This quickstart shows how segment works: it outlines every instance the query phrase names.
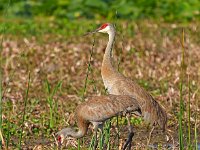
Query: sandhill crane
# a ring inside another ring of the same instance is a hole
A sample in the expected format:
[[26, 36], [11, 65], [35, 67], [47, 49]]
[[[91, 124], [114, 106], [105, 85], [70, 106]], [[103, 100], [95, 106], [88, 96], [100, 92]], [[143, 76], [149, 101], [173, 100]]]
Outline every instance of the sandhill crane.
[[116, 31], [113, 25], [109, 23], [104, 23], [106, 24], [101, 25], [101, 27], [90, 33], [95, 33], [97, 32], [106, 33], [109, 35], [109, 39], [105, 52], [103, 59], [101, 70], [101, 73], [105, 88], [107, 89], [109, 94], [120, 95], [129, 95], [135, 98], [138, 102], [140, 106], [144, 120], [148, 122], [152, 125], [156, 125], [157, 124], [162, 127], [162, 128], [164, 132], [167, 124], [167, 115], [163, 108], [158, 104], [152, 96], [135, 82], [121, 74], [113, 67], [112, 56], [112, 49]]
[[[97, 129], [100, 128], [102, 131], [103, 124], [106, 120], [118, 115], [129, 114], [136, 112], [140, 113], [140, 108], [137, 100], [129, 96], [125, 95], [108, 95], [106, 96], [97, 96], [89, 97], [88, 101], [86, 101], [77, 106], [75, 110], [75, 114], [77, 121], [78, 131], [73, 130], [75, 129], [69, 128], [65, 128], [60, 131], [56, 134], [59, 143], [62, 143], [65, 138], [65, 137], [70, 136], [75, 138], [79, 138], [83, 137], [86, 133], [90, 122], [91, 123], [93, 124], [95, 133], [97, 133]], [[127, 140], [123, 148], [125, 150], [127, 146], [131, 141], [133, 139], [128, 139], [130, 140]]]

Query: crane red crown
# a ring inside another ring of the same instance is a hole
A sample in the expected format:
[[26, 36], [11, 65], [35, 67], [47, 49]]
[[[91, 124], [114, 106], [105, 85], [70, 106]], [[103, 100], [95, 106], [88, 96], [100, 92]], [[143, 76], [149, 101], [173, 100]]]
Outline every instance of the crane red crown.
[[107, 23], [106, 23], [102, 24], [102, 25], [99, 29], [101, 30], [105, 28], [110, 24]]

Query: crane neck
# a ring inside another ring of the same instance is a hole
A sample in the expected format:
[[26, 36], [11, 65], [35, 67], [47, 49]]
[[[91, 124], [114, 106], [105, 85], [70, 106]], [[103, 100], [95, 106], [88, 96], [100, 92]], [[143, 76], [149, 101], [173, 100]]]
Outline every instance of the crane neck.
[[71, 136], [75, 138], [79, 138], [83, 137], [83, 134], [81, 130], [77, 131], [77, 133], [74, 129], [73, 131], [72, 129]]
[[66, 132], [67, 136], [70, 136], [76, 138], [80, 138], [84, 136], [83, 132], [81, 130], [75, 131], [75, 130], [71, 128], [71, 129], [67, 134]]
[[114, 69], [112, 63], [112, 49], [115, 37], [115, 30], [114, 29], [108, 32], [109, 36], [109, 41], [108, 41], [104, 56], [103, 60], [102, 67], [104, 66], [105, 67], [109, 67], [110, 69]]

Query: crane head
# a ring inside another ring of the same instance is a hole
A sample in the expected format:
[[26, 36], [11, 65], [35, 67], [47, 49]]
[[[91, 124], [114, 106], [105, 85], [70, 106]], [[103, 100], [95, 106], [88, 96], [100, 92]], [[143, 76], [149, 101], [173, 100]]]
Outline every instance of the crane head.
[[109, 23], [105, 23], [101, 25], [97, 30], [97, 32], [105, 33], [109, 33], [108, 32], [110, 29], [112, 25]]
[[60, 146], [62, 144], [64, 140], [64, 136], [63, 135], [59, 135], [57, 138], [57, 141]]
[[98, 28], [94, 31], [86, 33], [85, 35], [91, 34], [99, 32], [104, 33], [109, 33], [109, 32], [114, 30], [114, 26], [112, 24], [108, 23], [105, 23], [103, 24]]
[[69, 136], [72, 136], [70, 135], [74, 133], [73, 129], [69, 128], [65, 128], [60, 131], [56, 133], [57, 139], [57, 141], [59, 145], [63, 143], [65, 138]]

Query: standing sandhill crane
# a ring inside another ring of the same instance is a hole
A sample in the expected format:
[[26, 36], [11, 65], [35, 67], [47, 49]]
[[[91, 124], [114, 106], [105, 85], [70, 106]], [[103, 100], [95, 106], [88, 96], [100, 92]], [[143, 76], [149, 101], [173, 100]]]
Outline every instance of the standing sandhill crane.
[[[58, 142], [61, 144], [65, 138], [65, 137], [70, 136], [75, 138], [79, 138], [83, 137], [86, 133], [90, 122], [91, 123], [93, 124], [95, 133], [97, 133], [97, 129], [100, 128], [102, 131], [103, 124], [105, 121], [109, 119], [118, 115], [124, 114], [130, 114], [134, 112], [136, 112], [140, 113], [140, 108], [137, 100], [129, 96], [125, 95], [108, 95], [106, 96], [95, 96], [91, 97], [86, 101], [77, 106], [76, 111], [75, 109], [75, 114], [77, 121], [78, 131], [73, 130], [75, 129], [69, 128], [65, 128], [58, 132], [57, 135]], [[125, 150], [127, 146], [131, 141], [127, 140], [125, 144], [123, 149]]]
[[155, 125], [157, 124], [162, 127], [162, 128], [164, 132], [167, 124], [167, 115], [165, 111], [163, 109], [147, 91], [146, 91], [135, 82], [126, 77], [120, 73], [113, 67], [112, 60], [112, 49], [115, 37], [115, 29], [113, 25], [109, 23], [104, 23], [101, 27], [90, 33], [95, 33], [97, 32], [106, 33], [109, 35], [109, 39], [105, 52], [103, 59], [101, 70], [101, 73], [105, 88], [108, 90], [109, 94], [120, 95], [129, 95], [137, 99], [141, 109], [142, 115], [143, 116], [145, 121], [150, 123], [151, 125]]

